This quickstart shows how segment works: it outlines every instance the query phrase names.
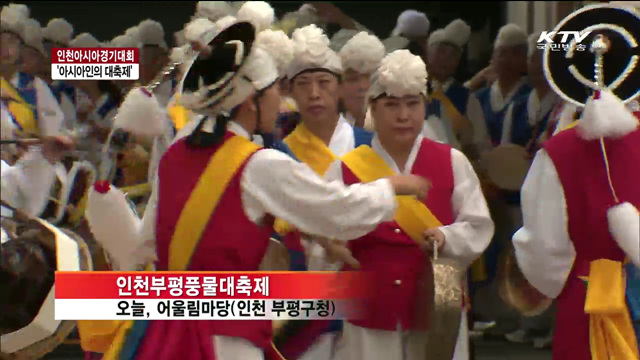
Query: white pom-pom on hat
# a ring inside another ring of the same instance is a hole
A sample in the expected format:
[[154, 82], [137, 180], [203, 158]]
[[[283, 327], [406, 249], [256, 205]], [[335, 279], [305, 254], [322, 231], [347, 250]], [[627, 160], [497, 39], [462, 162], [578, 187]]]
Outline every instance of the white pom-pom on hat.
[[636, 267], [640, 267], [640, 214], [637, 209], [631, 203], [625, 202], [609, 208], [607, 214], [609, 229], [614, 239]]
[[368, 97], [370, 99], [374, 99], [384, 94], [389, 96], [400, 97], [419, 94], [426, 95], [426, 88], [428, 75], [424, 61], [418, 56], [414, 55], [408, 50], [396, 50], [383, 58], [377, 70], [372, 77]]
[[117, 112], [114, 122], [113, 127], [123, 129], [134, 134], [153, 137], [162, 135], [166, 133], [166, 114], [157, 99], [155, 95], [143, 88], [137, 88], [133, 89], [128, 93]]
[[21, 36], [25, 44], [41, 53], [42, 55], [47, 56], [47, 54], [44, 48], [43, 41], [42, 28], [40, 24], [37, 20], [29, 18], [25, 20], [22, 28], [22, 32]]
[[54, 18], [49, 21], [47, 25], [43, 30], [43, 38], [50, 41], [64, 45], [67, 45], [71, 40], [73, 38], [74, 30], [73, 26], [67, 21], [61, 18]]
[[294, 58], [289, 67], [287, 74], [288, 78], [292, 79], [298, 74], [304, 71], [314, 69], [324, 69], [337, 74], [341, 74], [343, 70], [339, 56], [329, 47], [330, 41], [322, 29], [313, 24], [295, 30], [292, 36], [294, 52]]
[[273, 24], [275, 17], [275, 13], [273, 7], [268, 3], [264, 1], [246, 1], [240, 8], [237, 13], [236, 17], [238, 21], [246, 21], [252, 23], [256, 28], [256, 32], [260, 32], [270, 28]]
[[294, 57], [293, 42], [283, 31], [279, 30], [276, 31], [269, 29], [259, 32], [253, 45], [267, 52], [274, 59], [280, 77], [286, 76], [286, 72]]
[[580, 121], [578, 122], [577, 129], [579, 135], [586, 140], [592, 140], [602, 138], [617, 138], [628, 134], [636, 130], [640, 125], [637, 118], [628, 110], [623, 102], [614, 94], [609, 90], [603, 90], [598, 92], [586, 102]]
[[69, 44], [70, 47], [79, 48], [96, 48], [101, 47], [101, 43], [94, 37], [88, 33], [81, 33], [72, 40]]
[[234, 9], [228, 2], [224, 1], [199, 1], [196, 6], [196, 11], [195, 18], [205, 18], [214, 23], [218, 20], [226, 16], [234, 14]]
[[385, 55], [386, 50], [381, 41], [375, 36], [363, 31], [357, 34], [348, 41], [342, 48], [339, 53], [342, 63], [343, 70], [350, 69], [362, 74], [370, 74], [374, 72]]
[[16, 36], [21, 37], [21, 34], [23, 26], [23, 22], [27, 19], [22, 12], [14, 7], [10, 6], [3, 6], [0, 15], [0, 27], [3, 32], [10, 32], [15, 34]]
[[214, 23], [204, 18], [200, 18], [192, 21], [185, 27], [184, 32], [185, 40], [188, 42], [193, 42], [198, 43], [204, 46], [208, 44], [207, 37], [211, 37], [212, 35], [216, 33], [217, 29]]
[[467, 23], [460, 19], [455, 19], [444, 28], [436, 30], [429, 37], [428, 42], [428, 46], [434, 46], [442, 43], [446, 43], [457, 47], [461, 49], [467, 44], [471, 34], [471, 28]]
[[18, 4], [12, 3], [8, 5], [8, 7], [15, 10], [20, 16], [21, 17], [25, 19], [30, 17], [30, 10], [28, 6], [24, 4]]
[[138, 25], [139, 37], [140, 41], [143, 46], [157, 46], [167, 50], [168, 48], [167, 44], [164, 38], [164, 30], [162, 26], [159, 22], [149, 19], [143, 21]]
[[215, 22], [215, 25], [217, 33], [218, 33], [226, 29], [237, 22], [237, 20], [235, 16], [234, 16], [229, 15], [222, 18], [221, 18]]
[[109, 45], [113, 47], [120, 48], [138, 48], [140, 47], [140, 43], [135, 39], [130, 36], [126, 35], [119, 35], [111, 40]]
[[359, 32], [358, 30], [350, 29], [341, 29], [333, 35], [330, 41], [330, 48], [335, 51], [339, 52], [345, 44]]
[[139, 30], [138, 26], [134, 26], [129, 28], [125, 31], [125, 35], [127, 35], [139, 41], [140, 41], [140, 37]]
[[396, 26], [392, 33], [392, 36], [403, 36], [413, 38], [428, 37], [430, 26], [430, 22], [425, 13], [414, 10], [406, 10], [399, 15]]
[[521, 28], [518, 25], [510, 23], [505, 25], [501, 27], [494, 43], [494, 48], [503, 47], [509, 47], [523, 45], [528, 45], [528, 38], [526, 32]]

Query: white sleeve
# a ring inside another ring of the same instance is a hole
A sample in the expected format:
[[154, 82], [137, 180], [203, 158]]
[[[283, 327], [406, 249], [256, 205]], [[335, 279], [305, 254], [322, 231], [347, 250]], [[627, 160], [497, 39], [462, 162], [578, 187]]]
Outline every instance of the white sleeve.
[[34, 78], [34, 85], [37, 95], [37, 102], [38, 124], [41, 135], [48, 136], [52, 136], [58, 134], [62, 127], [64, 116], [63, 112], [57, 100], [48, 86], [41, 78]]
[[288, 222], [304, 233], [342, 240], [348, 240], [361, 237], [375, 229], [378, 224], [393, 219], [397, 205], [394, 190], [388, 179], [381, 179], [371, 183], [345, 186], [339, 181], [327, 182], [320, 177], [307, 165], [294, 160], [288, 155], [276, 150], [262, 149], [252, 156], [245, 167], [241, 181], [243, 206], [249, 218], [258, 224], [266, 213]]
[[62, 94], [60, 104], [63, 114], [64, 118], [63, 125], [64, 130], [72, 130], [76, 127], [77, 117], [76, 109], [72, 102], [66, 94]]
[[506, 144], [511, 143], [512, 139], [511, 140], [511, 136], [513, 121], [513, 104], [510, 104], [506, 112], [504, 117], [503, 126], [500, 144]]
[[8, 164], [4, 160], [0, 160], [0, 200], [4, 201], [13, 207], [18, 208], [22, 207], [20, 202], [19, 189], [19, 183], [17, 175], [17, 168]]
[[487, 127], [482, 107], [477, 97], [470, 93], [468, 101], [466, 114], [473, 127], [474, 133], [474, 138], [473, 143], [477, 146], [481, 156], [492, 148], [491, 140], [489, 136]]
[[557, 297], [563, 288], [573, 265], [576, 253], [568, 233], [567, 222], [566, 204], [563, 190], [555, 166], [546, 152], [542, 149], [537, 152], [521, 191], [523, 218], [524, 226], [513, 235], [513, 243], [518, 264], [523, 273], [529, 282], [542, 293], [551, 298]]
[[440, 227], [445, 236], [445, 244], [442, 255], [454, 258], [467, 268], [475, 259], [481, 255], [488, 246], [494, 234], [494, 224], [491, 218], [488, 207], [481, 188], [479, 180], [471, 164], [462, 152], [452, 148], [451, 154], [454, 182], [454, 188], [452, 198], [452, 203], [455, 219], [451, 225]]
[[37, 217], [44, 211], [55, 179], [55, 171], [53, 166], [44, 158], [40, 149], [36, 147], [32, 147], [28, 152], [24, 154], [12, 169], [14, 171], [13, 178], [17, 183], [13, 188], [20, 200], [18, 204], [10, 204], [21, 209], [29, 215]]
[[156, 261], [156, 238], [155, 233], [156, 228], [157, 208], [158, 199], [157, 190], [157, 177], [156, 180], [151, 182], [152, 187], [151, 191], [151, 195], [147, 203], [141, 222], [140, 234], [142, 247], [136, 250], [136, 259], [139, 259], [138, 266], [147, 264]]
[[343, 182], [342, 163], [342, 161], [338, 159], [333, 162], [329, 167], [325, 173], [324, 178], [327, 181], [338, 181]]

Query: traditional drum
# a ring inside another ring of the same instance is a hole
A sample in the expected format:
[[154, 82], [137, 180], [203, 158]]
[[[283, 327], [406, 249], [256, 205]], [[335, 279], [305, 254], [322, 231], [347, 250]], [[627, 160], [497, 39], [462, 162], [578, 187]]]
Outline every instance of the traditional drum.
[[60, 199], [55, 216], [51, 221], [54, 225], [66, 225], [75, 226], [79, 223], [83, 216], [86, 203], [86, 197], [91, 185], [96, 179], [97, 174], [95, 169], [92, 164], [86, 161], [75, 161], [66, 177], [66, 182], [63, 186], [61, 192]]
[[553, 300], [547, 297], [541, 293], [528, 282], [518, 266], [515, 256], [515, 252], [512, 246], [501, 259], [499, 271], [499, 293], [502, 299], [508, 304], [526, 316], [536, 316], [541, 314], [551, 305]]
[[31, 218], [3, 203], [2, 208], [3, 215], [10, 214], [2, 219], [3, 238], [0, 267], [2, 287], [7, 290], [0, 301], [0, 359], [34, 359], [41, 358], [52, 351], [66, 339], [75, 327], [75, 321], [60, 321], [54, 319], [54, 271], [87, 271], [93, 268], [90, 254], [84, 241], [72, 232], [64, 229], [59, 229], [47, 222], [36, 218]]
[[502, 190], [513, 191], [520, 191], [525, 179], [531, 165], [528, 152], [524, 147], [514, 144], [503, 144], [493, 149], [486, 154], [484, 160], [488, 177], [490, 181]]

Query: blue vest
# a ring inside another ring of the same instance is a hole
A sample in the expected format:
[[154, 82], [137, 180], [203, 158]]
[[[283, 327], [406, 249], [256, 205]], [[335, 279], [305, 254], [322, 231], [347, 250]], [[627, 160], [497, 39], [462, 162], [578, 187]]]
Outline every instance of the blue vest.
[[534, 132], [535, 127], [533, 127], [529, 124], [528, 117], [528, 103], [529, 95], [528, 94], [519, 97], [513, 101], [512, 125], [510, 137], [512, 143], [522, 146], [526, 146], [533, 137], [538, 136], [544, 132], [547, 126], [548, 120], [552, 111], [552, 108], [546, 113], [537, 126], [537, 136]]
[[[445, 93], [445, 94], [451, 101], [456, 108], [462, 115], [466, 114], [467, 107], [470, 94], [470, 90], [465, 87], [457, 82], [453, 82], [449, 87]], [[431, 101], [428, 114], [430, 115], [433, 114], [439, 117], [443, 111], [441, 104], [438, 100]]]
[[18, 83], [16, 89], [21, 97], [25, 102], [33, 107], [34, 118], [37, 120], [38, 118], [37, 103], [37, 91], [34, 82], [35, 78], [28, 74], [21, 72], [17, 73], [18, 77]]
[[107, 101], [106, 101], [97, 109], [96, 113], [99, 115], [100, 119], [104, 119], [105, 116], [112, 110], [119, 107], [117, 100], [110, 96], [108, 96]]
[[[510, 104], [510, 102], [497, 112], [494, 112], [491, 107], [490, 94], [491, 87], [486, 87], [477, 91], [475, 94], [481, 104], [481, 105], [487, 126], [488, 131], [491, 139], [494, 144], [499, 144], [502, 136], [503, 125], [505, 112]], [[528, 94], [531, 90], [530, 86], [524, 83], [516, 92], [512, 99], [515, 99], [523, 95]]]
[[627, 273], [626, 282], [626, 297], [631, 319], [639, 346], [640, 346], [640, 270], [631, 263], [624, 266]]

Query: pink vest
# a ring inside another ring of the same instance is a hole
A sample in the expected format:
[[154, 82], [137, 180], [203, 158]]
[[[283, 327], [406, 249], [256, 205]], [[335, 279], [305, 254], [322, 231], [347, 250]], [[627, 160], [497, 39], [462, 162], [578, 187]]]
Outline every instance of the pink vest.
[[[559, 360], [591, 360], [589, 344], [589, 319], [584, 310], [587, 285], [578, 276], [588, 276], [590, 262], [597, 259], [624, 260], [625, 256], [609, 232], [607, 217], [607, 210], [615, 204], [608, 184], [606, 171], [599, 140], [585, 141], [578, 136], [577, 129], [573, 128], [562, 132], [551, 138], [544, 146], [554, 164], [564, 191], [567, 207], [568, 222], [567, 226], [569, 235], [576, 251], [576, 258], [564, 288], [557, 300], [556, 325], [553, 352], [553, 358]], [[605, 140], [613, 185], [621, 202], [629, 202], [640, 209], [640, 137], [640, 129], [622, 138]]]
[[[398, 225], [394, 220], [380, 225], [372, 232], [359, 239], [350, 241], [349, 245], [354, 257], [359, 260], [362, 270], [370, 272], [375, 276], [377, 286], [372, 300], [365, 305], [362, 318], [351, 321], [355, 325], [368, 328], [386, 330], [396, 330], [399, 323], [405, 329], [417, 329], [415, 310], [418, 291], [418, 278], [429, 259], [418, 246]], [[424, 139], [410, 173], [429, 178], [433, 185], [425, 202], [427, 206], [444, 226], [453, 223], [454, 219], [451, 201], [454, 185], [450, 146]], [[361, 182], [343, 163], [342, 169], [344, 182], [348, 185]]]
[[[223, 194], [193, 255], [188, 270], [193, 271], [257, 271], [268, 246], [270, 236], [273, 232], [273, 220], [270, 216], [263, 227], [259, 226], [248, 219], [242, 207], [240, 182], [246, 161], [234, 176]], [[162, 158], [159, 168], [159, 179], [156, 235], [158, 260], [157, 268], [160, 272], [167, 269], [169, 247], [176, 223], [186, 202], [213, 154], [218, 150], [219, 146], [201, 149], [195, 149], [188, 146], [185, 141], [181, 140], [172, 146]], [[198, 338], [210, 341], [216, 335], [242, 338], [265, 350], [270, 349], [272, 334], [271, 321], [252, 320], [240, 321], [202, 321], [177, 321], [152, 321], [150, 327], [163, 328], [163, 331], [153, 331], [148, 329], [142, 346], [155, 341], [166, 342], [169, 333], [182, 338], [188, 338], [184, 332], [198, 332]], [[236, 135], [227, 132], [226, 139]], [[176, 358], [185, 358], [179, 353]], [[172, 334], [176, 330], [181, 334]], [[207, 343], [198, 345], [206, 347]]]

